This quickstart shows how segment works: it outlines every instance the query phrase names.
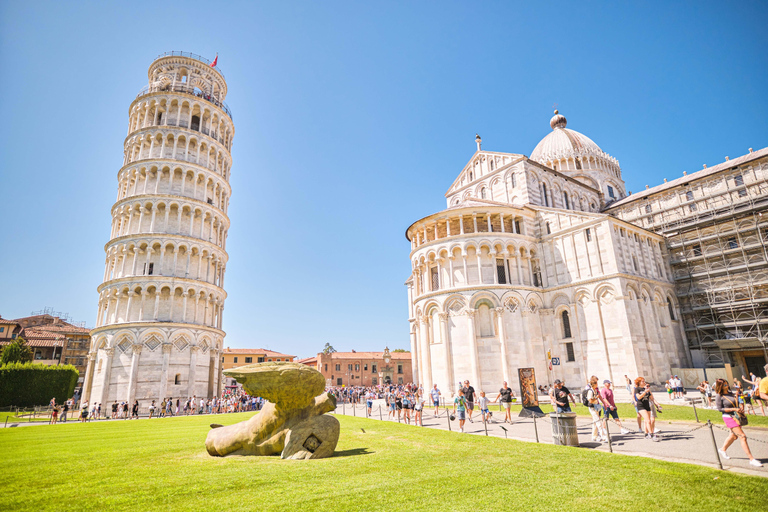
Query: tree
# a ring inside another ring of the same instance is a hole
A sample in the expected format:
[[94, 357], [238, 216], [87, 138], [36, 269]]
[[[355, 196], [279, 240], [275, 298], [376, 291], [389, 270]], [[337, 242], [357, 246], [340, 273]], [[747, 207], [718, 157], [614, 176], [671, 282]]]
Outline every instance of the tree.
[[19, 337], [4, 348], [0, 356], [0, 365], [17, 362], [22, 363], [30, 362], [33, 358], [33, 354], [31, 349], [23, 338]]
[[395, 349], [391, 351], [394, 353], [406, 353], [410, 352], [410, 351], [403, 349], [397, 348], [399, 349]]
[[324, 348], [322, 352], [324, 354], [330, 354], [336, 352], [336, 349], [328, 343], [326, 343]]

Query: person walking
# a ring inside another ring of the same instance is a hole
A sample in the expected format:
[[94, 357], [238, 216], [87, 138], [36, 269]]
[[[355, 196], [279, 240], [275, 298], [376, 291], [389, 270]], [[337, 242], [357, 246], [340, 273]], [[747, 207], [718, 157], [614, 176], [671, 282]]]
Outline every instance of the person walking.
[[480, 392], [480, 397], [478, 400], [478, 404], [481, 411], [481, 415], [483, 423], [489, 422], [491, 417], [490, 412], [488, 407], [490, 403], [485, 393], [482, 389]]
[[438, 388], [437, 384], [433, 384], [433, 388], [430, 392], [434, 409], [434, 417], [437, 417], [440, 404], [440, 400], [441, 392]]
[[651, 414], [651, 408], [652, 394], [649, 385], [642, 376], [635, 379], [635, 384], [634, 397], [637, 404], [637, 409], [643, 420], [643, 428], [646, 434], [645, 438], [656, 442], [660, 441], [655, 433], [655, 419]]
[[402, 407], [404, 416], [404, 420], [407, 424], [411, 424], [410, 423], [411, 416], [410, 415], [411, 405], [410, 392], [404, 392], [402, 399]]
[[462, 389], [466, 401], [468, 420], [473, 424], [472, 413], [473, 415], [475, 396], [475, 390], [470, 384], [469, 380], [464, 380], [464, 386]]
[[751, 391], [751, 395], [754, 401], [760, 406], [763, 417], [766, 415], [764, 407], [764, 400], [761, 399], [759, 390], [762, 379], [760, 376], [756, 376], [754, 373], [750, 373], [750, 379], [748, 379], [742, 375], [742, 381], [743, 381], [752, 385]]
[[135, 419], [139, 420], [139, 404], [138, 400], [135, 400], [132, 409], [131, 419], [135, 418]]
[[[744, 405], [738, 403], [738, 398], [730, 389], [727, 381], [723, 379], [717, 379], [715, 386], [716, 397], [715, 401], [717, 410], [721, 412], [724, 423], [729, 428], [731, 432], [724, 442], [723, 447], [719, 450], [720, 456], [726, 459], [730, 459], [726, 452], [728, 448], [736, 439], [740, 439], [742, 448], [750, 460], [750, 465], [758, 467], [762, 467], [762, 463], [753, 456], [748, 445], [747, 440], [742, 428], [741, 423], [747, 418], [744, 415]], [[736, 419], [742, 417], [744, 418], [740, 421]]]
[[453, 411], [456, 416], [457, 413], [460, 427], [460, 432], [464, 434], [464, 426], [466, 418], [466, 414], [467, 402], [462, 387], [458, 391], [458, 396], [454, 400], [454, 406]]
[[607, 440], [607, 436], [604, 431], [603, 427], [603, 423], [600, 416], [604, 405], [602, 397], [598, 388], [598, 379], [595, 375], [590, 378], [588, 389], [586, 391], [586, 399], [588, 404], [588, 408], [593, 421], [592, 426], [592, 440], [598, 442], [603, 442]]
[[501, 389], [500, 387], [499, 393], [492, 403], [496, 403], [499, 399], [501, 404], [505, 410], [505, 414], [504, 423], [511, 423], [511, 412], [512, 394], [512, 389], [508, 385], [505, 380]]
[[55, 425], [57, 422], [59, 410], [59, 406], [54, 404], [54, 405], [51, 411], [51, 416], [48, 424]]
[[80, 416], [81, 422], [86, 422], [88, 418], [89, 404], [87, 400], [83, 400], [81, 407], [81, 412]]
[[423, 409], [425, 402], [421, 391], [417, 391], [415, 398], [415, 402], [414, 409], [415, 413], [414, 424], [423, 427]]
[[64, 403], [62, 407], [61, 418], [61, 422], [66, 423], [67, 421], [67, 414], [70, 408], [71, 399], [67, 399]]
[[155, 400], [152, 400], [149, 409], [149, 418], [147, 419], [152, 419], [153, 416], [155, 411]]
[[603, 388], [600, 390], [600, 394], [603, 400], [604, 408], [604, 424], [607, 431], [608, 427], [607, 423], [609, 416], [614, 419], [621, 429], [621, 434], [626, 434], [630, 432], [624, 428], [619, 418], [616, 405], [614, 399], [614, 393], [611, 387], [612, 384], [610, 380], [604, 380], [603, 384], [604, 384]]
[[625, 384], [627, 391], [631, 396], [632, 394], [632, 390], [633, 384], [631, 379], [625, 374], [624, 378], [625, 380]]

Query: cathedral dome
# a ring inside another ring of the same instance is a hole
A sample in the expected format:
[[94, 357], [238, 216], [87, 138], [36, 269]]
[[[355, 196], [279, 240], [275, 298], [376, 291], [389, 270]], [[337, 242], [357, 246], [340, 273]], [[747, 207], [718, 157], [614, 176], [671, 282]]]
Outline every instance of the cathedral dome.
[[555, 110], [555, 114], [549, 122], [552, 132], [541, 140], [531, 154], [531, 159], [542, 164], [551, 166], [554, 162], [565, 159], [576, 159], [583, 161], [605, 160], [610, 167], [618, 166], [618, 161], [605, 152], [587, 136], [578, 132], [566, 128], [568, 122], [562, 114]]

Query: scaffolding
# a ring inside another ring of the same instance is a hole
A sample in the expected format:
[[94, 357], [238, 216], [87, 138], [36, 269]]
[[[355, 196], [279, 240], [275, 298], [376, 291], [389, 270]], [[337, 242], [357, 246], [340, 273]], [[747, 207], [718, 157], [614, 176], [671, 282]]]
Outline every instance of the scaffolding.
[[768, 320], [768, 162], [763, 158], [756, 162], [730, 168], [638, 201], [634, 208], [617, 214], [628, 221], [665, 236], [670, 265], [675, 283], [685, 332], [690, 349], [702, 351], [705, 367], [715, 367], [733, 363], [731, 353], [746, 350], [761, 350], [767, 362]]

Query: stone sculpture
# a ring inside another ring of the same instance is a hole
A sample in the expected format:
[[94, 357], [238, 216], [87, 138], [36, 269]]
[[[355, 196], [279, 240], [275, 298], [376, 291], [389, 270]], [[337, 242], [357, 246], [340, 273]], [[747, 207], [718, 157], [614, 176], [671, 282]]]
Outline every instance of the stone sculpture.
[[226, 375], [236, 379], [250, 395], [263, 397], [268, 401], [260, 411], [250, 419], [230, 426], [222, 427], [214, 424], [206, 439], [206, 448], [209, 454], [215, 456], [240, 455], [268, 455], [281, 454], [282, 459], [315, 459], [332, 456], [338, 441], [341, 426], [336, 418], [325, 413], [335, 410], [336, 404], [335, 396], [323, 392], [325, 388], [325, 380], [320, 372], [303, 364], [287, 362], [253, 364], [223, 371]]

